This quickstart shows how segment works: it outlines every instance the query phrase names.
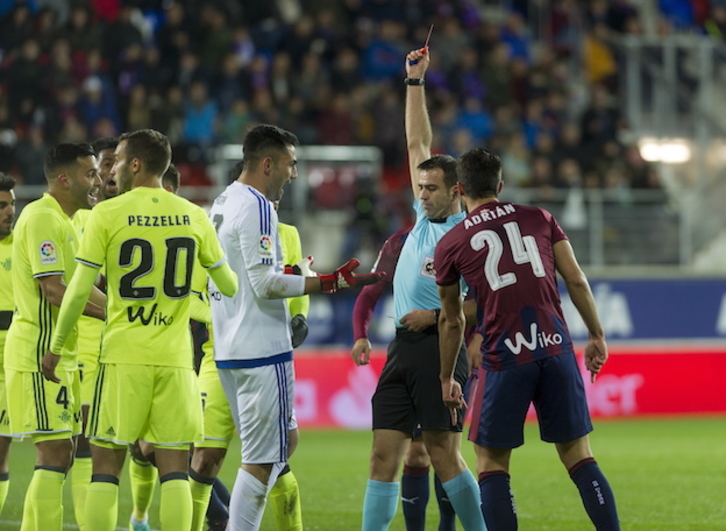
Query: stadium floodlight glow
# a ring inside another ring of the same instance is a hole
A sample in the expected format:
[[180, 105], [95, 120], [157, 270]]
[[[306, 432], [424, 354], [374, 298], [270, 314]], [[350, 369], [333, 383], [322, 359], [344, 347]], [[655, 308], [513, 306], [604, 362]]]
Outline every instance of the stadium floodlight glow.
[[643, 159], [649, 162], [660, 162], [672, 164], [678, 164], [688, 162], [691, 158], [691, 149], [686, 139], [669, 139], [643, 138], [638, 143], [640, 153]]

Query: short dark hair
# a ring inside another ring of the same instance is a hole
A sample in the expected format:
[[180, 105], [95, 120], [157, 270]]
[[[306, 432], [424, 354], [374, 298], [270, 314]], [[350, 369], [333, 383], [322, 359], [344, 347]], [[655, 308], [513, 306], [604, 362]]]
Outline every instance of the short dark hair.
[[108, 150], [115, 150], [118, 144], [118, 138], [114, 137], [103, 137], [93, 141], [92, 146], [97, 155], [99, 155], [101, 151]]
[[289, 146], [297, 146], [299, 143], [298, 138], [292, 133], [286, 130], [276, 126], [267, 124], [262, 124], [254, 127], [245, 135], [243, 142], [244, 166], [247, 168], [254, 168], [264, 158], [268, 156], [272, 156], [276, 157], [283, 153]]
[[435, 155], [424, 161], [417, 166], [418, 169], [426, 171], [434, 169], [441, 169], [443, 173], [443, 178], [445, 186], [448, 188], [455, 186], [458, 180], [456, 171], [457, 163], [456, 159], [448, 155]]
[[118, 142], [127, 141], [126, 150], [128, 159], [137, 158], [143, 162], [149, 172], [158, 175], [162, 175], [167, 169], [171, 161], [171, 146], [169, 140], [164, 134], [152, 129], [142, 129], [124, 133], [119, 137]]
[[14, 178], [0, 171], [0, 191], [5, 192], [10, 192], [15, 186], [16, 182]]
[[477, 199], [489, 197], [497, 197], [499, 185], [501, 178], [502, 164], [500, 158], [483, 148], [474, 148], [464, 153], [459, 159], [457, 170], [458, 178], [466, 194], [472, 198]]
[[180, 183], [180, 172], [172, 162], [168, 168], [165, 172], [162, 177], [162, 186], [170, 186], [175, 193], [179, 189]]
[[51, 182], [58, 170], [66, 168], [76, 163], [78, 158], [90, 156], [95, 157], [95, 152], [90, 144], [86, 143], [59, 143], [51, 148], [46, 154], [44, 162], [44, 173], [48, 182]]

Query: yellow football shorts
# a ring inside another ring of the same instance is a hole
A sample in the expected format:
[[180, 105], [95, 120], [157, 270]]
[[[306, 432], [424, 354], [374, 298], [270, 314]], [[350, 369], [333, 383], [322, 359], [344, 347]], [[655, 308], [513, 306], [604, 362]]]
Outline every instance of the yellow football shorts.
[[200, 447], [227, 448], [235, 432], [235, 427], [228, 401], [220, 382], [218, 372], [211, 354], [206, 354], [202, 359], [200, 370], [198, 378], [204, 411], [204, 440], [194, 446]]
[[91, 440], [105, 441], [118, 445], [125, 445], [140, 439], [162, 447], [176, 447], [203, 440], [202, 406], [196, 375], [192, 369], [146, 365], [129, 365], [100, 363], [95, 385], [94, 395], [86, 435]]
[[23, 436], [32, 435], [35, 442], [42, 440], [54, 440], [70, 438], [81, 433], [80, 396], [80, 385], [78, 371], [57, 371], [56, 374], [61, 381], [59, 384], [46, 380], [40, 372], [28, 372], [5, 369], [7, 391], [8, 409], [10, 417], [10, 433]]

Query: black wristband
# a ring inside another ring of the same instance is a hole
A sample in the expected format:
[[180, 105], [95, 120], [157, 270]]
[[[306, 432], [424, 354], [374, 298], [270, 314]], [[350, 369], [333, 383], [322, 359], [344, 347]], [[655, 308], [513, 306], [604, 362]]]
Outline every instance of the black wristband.
[[434, 311], [435, 321], [434, 325], [438, 325], [440, 314], [441, 310], [437, 308], [437, 309], [432, 310]]
[[411, 86], [421, 86], [425, 85], [425, 80], [422, 78], [405, 78], [404, 81], [405, 84]]

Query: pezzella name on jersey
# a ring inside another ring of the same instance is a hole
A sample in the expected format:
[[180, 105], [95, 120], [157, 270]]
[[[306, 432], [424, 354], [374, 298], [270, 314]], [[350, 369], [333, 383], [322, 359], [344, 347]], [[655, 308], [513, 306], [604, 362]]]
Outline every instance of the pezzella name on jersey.
[[128, 215], [128, 226], [155, 227], [160, 227], [175, 226], [190, 225], [190, 217], [187, 215]]

